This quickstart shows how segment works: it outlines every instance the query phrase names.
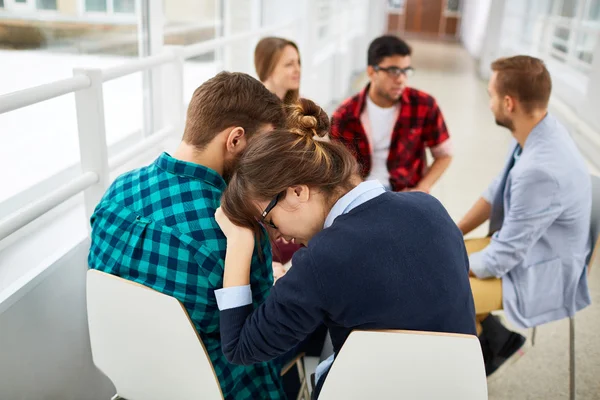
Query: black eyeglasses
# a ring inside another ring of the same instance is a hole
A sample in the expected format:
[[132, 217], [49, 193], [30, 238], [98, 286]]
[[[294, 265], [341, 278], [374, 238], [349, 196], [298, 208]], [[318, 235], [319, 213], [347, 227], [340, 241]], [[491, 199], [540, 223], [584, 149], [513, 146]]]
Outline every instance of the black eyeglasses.
[[270, 221], [266, 221], [265, 219], [266, 217], [272, 209], [276, 206], [278, 202], [283, 196], [284, 192], [281, 192], [273, 198], [262, 213], [260, 222], [272, 228], [277, 229], [278, 229], [278, 227]]
[[402, 75], [406, 75], [404, 76], [409, 77], [413, 76], [415, 71], [413, 67], [410, 66], [405, 68], [401, 68], [394, 66], [386, 67], [382, 67], [375, 65], [377, 66], [373, 66], [374, 70], [377, 71], [383, 71], [387, 73], [390, 77], [397, 78], [401, 76]]

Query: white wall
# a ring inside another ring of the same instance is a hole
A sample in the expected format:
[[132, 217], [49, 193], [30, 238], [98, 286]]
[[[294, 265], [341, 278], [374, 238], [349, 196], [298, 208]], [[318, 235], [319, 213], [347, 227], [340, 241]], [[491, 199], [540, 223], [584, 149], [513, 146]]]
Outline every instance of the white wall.
[[461, 21], [460, 38], [463, 44], [467, 50], [474, 58], [479, 59], [483, 45], [490, 9], [492, 4], [492, 0], [466, 0], [463, 4]]
[[87, 269], [88, 240], [84, 240], [53, 264], [51, 273], [44, 277], [40, 283], [0, 314], [0, 398], [8, 400], [36, 400], [40, 399], [57, 400], [85, 400], [110, 399], [115, 393], [113, 385], [92, 363], [87, 323], [85, 292], [85, 276]]
[[585, 120], [595, 128], [600, 138], [600, 112], [597, 111], [600, 109], [600, 38], [596, 44], [593, 57], [593, 67], [589, 77], [589, 79], [586, 98], [582, 108], [582, 112]]

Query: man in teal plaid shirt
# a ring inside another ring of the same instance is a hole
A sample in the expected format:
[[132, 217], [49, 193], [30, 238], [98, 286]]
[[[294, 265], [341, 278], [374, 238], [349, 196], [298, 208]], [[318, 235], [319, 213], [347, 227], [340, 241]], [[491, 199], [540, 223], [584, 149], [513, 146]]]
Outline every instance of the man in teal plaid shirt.
[[[249, 139], [255, 134], [281, 127], [284, 122], [284, 112], [280, 100], [256, 80], [245, 74], [222, 72], [200, 86], [194, 93], [189, 106], [183, 140], [173, 156], [164, 153], [151, 165], [120, 175], [109, 188], [91, 218], [92, 242], [88, 260], [90, 267], [131, 280], [178, 299], [184, 305], [208, 352], [226, 399], [285, 399], [276, 363], [268, 362], [247, 366], [229, 364], [222, 353], [219, 326], [219, 312], [213, 290], [222, 288], [226, 240], [214, 218], [226, 183]], [[255, 253], [252, 266], [252, 300], [256, 306], [264, 301], [273, 283], [269, 242], [265, 240], [261, 247], [267, 250], [260, 259]]]

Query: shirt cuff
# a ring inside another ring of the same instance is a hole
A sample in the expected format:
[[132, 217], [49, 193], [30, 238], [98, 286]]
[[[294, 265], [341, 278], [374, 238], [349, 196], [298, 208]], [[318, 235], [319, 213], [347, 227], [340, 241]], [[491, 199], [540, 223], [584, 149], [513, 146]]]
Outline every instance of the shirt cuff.
[[469, 256], [470, 269], [477, 278], [482, 279], [494, 277], [495, 275], [488, 270], [485, 265], [483, 261], [484, 256], [484, 252], [482, 251], [480, 252], [474, 253]]
[[431, 153], [434, 159], [451, 156], [453, 155], [453, 145], [450, 137], [443, 142], [437, 145], [430, 148]]
[[244, 286], [237, 286], [215, 290], [215, 294], [218, 307], [221, 311], [234, 308], [241, 307], [247, 305], [252, 304], [252, 292], [249, 284]]

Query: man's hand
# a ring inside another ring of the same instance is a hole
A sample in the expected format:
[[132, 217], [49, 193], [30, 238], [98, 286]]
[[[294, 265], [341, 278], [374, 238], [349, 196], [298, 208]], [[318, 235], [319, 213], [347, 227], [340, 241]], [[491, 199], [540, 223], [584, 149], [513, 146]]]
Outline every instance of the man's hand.
[[277, 262], [273, 262], [272, 264], [274, 280], [276, 280], [280, 278], [286, 274], [286, 271], [281, 263]]

